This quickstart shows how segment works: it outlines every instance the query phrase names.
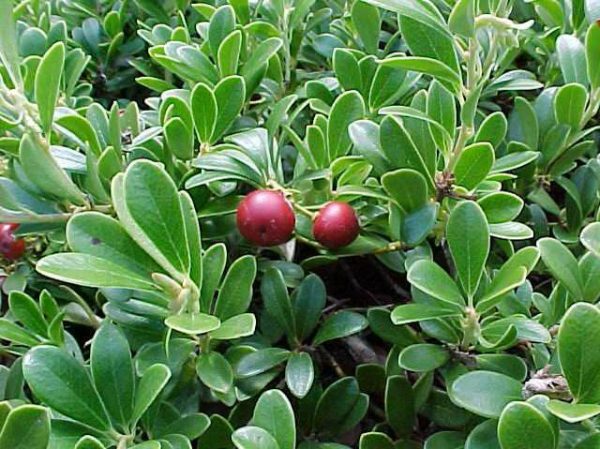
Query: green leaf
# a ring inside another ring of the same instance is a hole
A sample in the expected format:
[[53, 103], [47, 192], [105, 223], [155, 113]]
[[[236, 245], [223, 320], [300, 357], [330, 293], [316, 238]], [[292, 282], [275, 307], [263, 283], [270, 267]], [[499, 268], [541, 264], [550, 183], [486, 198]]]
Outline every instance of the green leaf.
[[291, 303], [282, 273], [277, 268], [271, 267], [265, 273], [262, 280], [260, 288], [264, 305], [267, 312], [286, 333], [291, 339], [296, 333], [296, 327], [295, 318]]
[[210, 312], [212, 309], [212, 303], [214, 294], [221, 280], [221, 277], [225, 267], [227, 255], [227, 251], [224, 244], [215, 244], [207, 249], [203, 256], [203, 270], [201, 292], [201, 312]]
[[192, 91], [190, 100], [192, 115], [198, 140], [202, 143], [210, 143], [216, 124], [217, 118], [217, 102], [214, 93], [207, 85], [201, 83], [196, 85]]
[[436, 122], [440, 124], [447, 132], [442, 132], [436, 127], [430, 126], [430, 131], [432, 136], [440, 149], [444, 152], [449, 151], [449, 142], [445, 138], [446, 134], [450, 136], [452, 140], [456, 131], [456, 102], [453, 94], [435, 79], [429, 87], [426, 104], [427, 115]]
[[596, 433], [595, 433], [579, 441], [574, 447], [574, 449], [596, 449], [600, 443], [600, 434]]
[[488, 255], [490, 247], [490, 239], [487, 220], [479, 205], [471, 201], [463, 201], [452, 210], [446, 226], [446, 236], [448, 243], [462, 287], [469, 297], [473, 297], [478, 287]]
[[586, 89], [580, 84], [573, 83], [562, 86], [556, 93], [554, 100], [554, 106], [557, 123], [569, 125], [573, 131], [579, 130], [580, 126], [588, 99], [588, 94]]
[[287, 363], [285, 374], [286, 383], [291, 393], [298, 398], [304, 398], [308, 393], [312, 387], [315, 375], [312, 359], [310, 355], [304, 352], [299, 352], [301, 353], [292, 354]]
[[109, 430], [110, 422], [105, 408], [84, 367], [76, 360], [62, 349], [50, 346], [39, 346], [26, 353], [23, 363], [23, 376], [36, 397], [60, 413], [77, 421], [90, 426], [99, 430]]
[[189, 275], [190, 279], [196, 286], [200, 287], [203, 283], [203, 262], [201, 234], [200, 225], [194, 203], [190, 195], [184, 191], [178, 193], [183, 217], [186, 239], [188, 246], [188, 251], [190, 255], [190, 266]]
[[238, 364], [236, 368], [236, 376], [240, 378], [248, 378], [262, 373], [282, 363], [288, 359], [290, 355], [289, 351], [278, 348], [266, 348], [251, 353], [243, 357]]
[[38, 108], [41, 125], [44, 132], [49, 136], [52, 126], [53, 118], [59, 92], [61, 75], [62, 75], [65, 61], [65, 45], [61, 42], [57, 42], [49, 49], [41, 60], [36, 72], [35, 81], [35, 98]]
[[232, 367], [224, 356], [214, 350], [209, 352], [199, 354], [196, 360], [196, 371], [200, 379], [205, 385], [214, 390], [221, 393], [227, 393], [233, 386], [234, 375]]
[[380, 63], [395, 68], [399, 68], [429, 75], [437, 79], [449, 88], [456, 94], [462, 82], [456, 71], [443, 62], [434, 58], [411, 56], [395, 57], [387, 58]]
[[600, 60], [598, 56], [600, 53], [600, 24], [594, 21], [590, 26], [587, 32], [585, 42], [585, 48], [587, 67], [587, 74], [592, 89], [596, 89], [600, 88]]
[[126, 267], [114, 263], [110, 260], [86, 254], [74, 253], [57, 253], [43, 258], [36, 264], [36, 270], [45, 276], [62, 281], [84, 286], [100, 288], [104, 287], [129, 289], [156, 292], [157, 288], [150, 279], [142, 276]]
[[400, 327], [393, 324], [391, 317], [391, 312], [387, 309], [372, 307], [367, 314], [369, 322], [369, 326], [373, 333], [385, 341], [391, 343], [400, 347], [404, 347], [416, 342], [417, 338], [416, 333], [408, 326]]
[[407, 275], [408, 281], [417, 288], [427, 294], [447, 304], [445, 308], [450, 310], [455, 309], [460, 310], [465, 304], [464, 299], [454, 280], [448, 274], [448, 273], [435, 263], [429, 260], [420, 260], [411, 265]]
[[204, 435], [211, 424], [210, 418], [206, 415], [201, 413], [190, 413], [182, 416], [173, 421], [165, 428], [160, 430], [163, 435], [170, 435], [177, 434], [185, 437], [191, 440], [196, 440], [199, 436]]
[[431, 23], [423, 21], [404, 15], [400, 15], [399, 22], [403, 37], [412, 55], [420, 57], [425, 57], [434, 59], [443, 63], [448, 67], [456, 74], [460, 72], [458, 60], [452, 36], [448, 31], [438, 26], [433, 26]]
[[68, 200], [75, 204], [80, 206], [84, 204], [84, 199], [83, 195], [64, 170], [59, 167], [55, 159], [47, 148], [42, 147], [31, 135], [25, 134], [21, 139], [19, 150], [19, 157], [24, 172], [28, 179], [46, 194], [56, 198]]
[[368, 406], [368, 396], [360, 393], [358, 382], [355, 378], [350, 377], [346, 377], [336, 381], [327, 388], [318, 400], [314, 416], [315, 430], [332, 434], [338, 434], [354, 426], [363, 417], [366, 412], [366, 406]]
[[313, 341], [313, 345], [317, 346], [327, 341], [346, 337], [362, 331], [368, 326], [368, 320], [362, 315], [354, 312], [346, 311], [340, 311], [328, 317], [319, 329]]
[[280, 449], [275, 439], [266, 431], [259, 427], [247, 426], [236, 430], [231, 437], [233, 442], [237, 449]]
[[501, 449], [500, 444], [498, 441], [497, 432], [497, 420], [490, 419], [481, 423], [472, 430], [465, 443], [464, 449]]
[[216, 340], [232, 340], [253, 335], [256, 327], [256, 319], [253, 313], [245, 313], [230, 318], [223, 322], [221, 324], [219, 328], [209, 333], [210, 338]]
[[537, 117], [535, 111], [530, 103], [525, 99], [521, 97], [515, 97], [514, 107], [509, 116], [508, 141], [515, 141], [523, 143], [528, 146], [530, 150], [537, 150], [539, 139], [539, 127]]
[[525, 240], [533, 237], [533, 230], [523, 223], [510, 221], [512, 222], [498, 223], [489, 225], [489, 231], [491, 236], [499, 239], [516, 240]]
[[385, 412], [388, 422], [398, 437], [409, 437], [412, 433], [416, 418], [416, 413], [414, 399], [414, 391], [409, 381], [403, 376], [395, 376], [388, 377], [386, 384], [385, 395]]
[[578, 83], [584, 86], [588, 85], [588, 77], [586, 71], [586, 58], [584, 46], [578, 38], [572, 35], [565, 34], [558, 37], [556, 41], [556, 48], [559, 64], [565, 84], [572, 83]]
[[162, 449], [161, 442], [155, 441], [149, 441], [147, 442], [141, 443], [131, 447], [131, 449]]
[[465, 438], [463, 433], [455, 431], [441, 431], [434, 434], [427, 438], [425, 442], [424, 449], [440, 449], [461, 448], [463, 447]]
[[214, 56], [217, 56], [219, 47], [224, 39], [234, 30], [236, 23], [234, 9], [228, 4], [217, 9], [211, 18], [208, 29], [208, 40], [211, 51]]
[[316, 274], [309, 274], [300, 284], [296, 290], [293, 305], [295, 319], [297, 339], [302, 342], [312, 334], [321, 316], [323, 310], [326, 304], [326, 289], [322, 280]]
[[491, 143], [494, 148], [498, 147], [504, 139], [506, 135], [508, 124], [505, 115], [499, 111], [491, 114], [486, 117], [481, 124], [478, 129], [474, 139], [475, 142], [486, 142]]
[[518, 196], [512, 193], [500, 191], [502, 192], [494, 192], [481, 198], [478, 202], [479, 205], [485, 213], [488, 223], [492, 224], [505, 222], [513, 220], [520, 214], [524, 204], [523, 200]]
[[528, 272], [525, 267], [520, 266], [518, 267], [511, 267], [506, 269], [502, 268], [500, 272], [495, 276], [483, 297], [478, 301], [476, 309], [479, 311], [485, 311], [492, 307], [496, 301], [501, 300], [503, 295], [513, 290], [525, 282]]
[[[391, 67], [379, 64], [376, 70], [369, 89], [368, 104], [372, 110], [376, 110], [385, 106], [392, 104], [395, 100], [403, 95], [408, 87], [407, 85], [408, 73], [404, 70]], [[419, 77], [412, 74], [411, 77]], [[358, 4], [363, 2], [358, 2]]]
[[558, 334], [558, 353], [562, 369], [572, 395], [577, 403], [587, 403], [591, 404], [600, 402], [600, 354], [595, 349], [600, 342], [600, 312], [595, 306], [585, 303], [577, 303], [570, 308], [565, 315]]
[[394, 449], [394, 444], [390, 437], [383, 433], [377, 432], [368, 432], [362, 434], [360, 439], [359, 448], [362, 449]]
[[255, 258], [251, 256], [243, 256], [235, 261], [231, 266], [223, 282], [217, 298], [214, 313], [218, 317], [222, 320], [226, 320], [232, 317], [246, 312], [250, 304], [252, 297], [252, 288], [256, 274], [257, 267]]
[[105, 449], [105, 446], [96, 438], [92, 436], [86, 435], [77, 441], [77, 443], [73, 449]]
[[364, 118], [365, 112], [365, 105], [362, 97], [357, 91], [350, 91], [344, 93], [337, 98], [332, 106], [327, 129], [327, 137], [329, 157], [331, 161], [338, 157], [346, 155], [350, 149], [351, 143], [348, 128], [354, 121]]
[[505, 406], [511, 402], [520, 400], [522, 386], [520, 382], [506, 375], [489, 371], [472, 371], [457, 378], [452, 384], [450, 388], [450, 396], [453, 402], [461, 407], [478, 415], [490, 418], [496, 418], [500, 416]]
[[250, 87], [250, 92], [259, 83], [266, 66], [271, 58], [276, 55], [276, 54], [283, 45], [283, 41], [277, 37], [271, 37], [261, 42], [252, 52], [250, 56], [243, 66], [241, 72], [241, 74], [245, 80], [246, 85]]
[[242, 109], [245, 101], [246, 93], [246, 86], [243, 78], [239, 76], [230, 76], [221, 80], [215, 87], [214, 94], [216, 100], [218, 113], [210, 140], [211, 144], [219, 140], [231, 126], [233, 122], [237, 117]]
[[188, 128], [188, 127], [182, 119], [178, 117], [174, 117], [167, 121], [164, 126], [164, 133], [167, 144], [173, 154], [178, 158], [184, 160], [191, 160], [194, 154], [194, 140], [193, 131]]
[[510, 327], [516, 328], [518, 340], [529, 341], [533, 343], [550, 343], [551, 336], [547, 329], [541, 324], [522, 315], [515, 314], [510, 316], [486, 323], [482, 328], [482, 335], [489, 340], [498, 341], [507, 332]]
[[46, 449], [48, 445], [50, 434], [50, 420], [48, 412], [45, 408], [37, 405], [22, 405], [10, 411], [4, 422], [0, 436], [0, 449]]
[[491, 144], [486, 142], [479, 142], [465, 147], [458, 158], [453, 170], [456, 184], [464, 187], [469, 190], [476, 188], [488, 175], [491, 170], [495, 160], [494, 150]]
[[163, 271], [127, 233], [119, 222], [106, 214], [95, 212], [77, 213], [67, 224], [67, 240], [71, 249], [78, 253], [82, 253], [108, 260], [115, 264], [120, 265], [136, 273], [141, 277], [149, 278], [152, 273]]
[[542, 412], [532, 405], [525, 402], [515, 402], [508, 405], [502, 413], [498, 426], [498, 435], [499, 441], [503, 449], [555, 449], [555, 435], [552, 427]]
[[362, 76], [358, 62], [353, 53], [347, 49], [337, 48], [333, 54], [333, 68], [341, 85], [345, 91], [354, 90], [360, 91], [363, 85]]
[[511, 171], [524, 166], [534, 161], [540, 157], [540, 153], [536, 151], [522, 151], [520, 152], [512, 153], [502, 157], [496, 160], [492, 169], [492, 173], [501, 173]]
[[580, 238], [582, 245], [596, 256], [600, 258], [600, 222], [591, 223], [584, 228], [581, 234]]
[[15, 86], [22, 87], [22, 80], [20, 68], [21, 61], [19, 55], [17, 43], [17, 35], [14, 15], [13, 10], [14, 4], [12, 0], [0, 0], [0, 58], [4, 67], [6, 67]]
[[32, 334], [32, 333], [24, 329], [20, 326], [5, 318], [0, 318], [0, 338], [18, 344], [32, 347], [36, 346], [40, 343], [40, 339]]
[[410, 169], [402, 169], [386, 173], [381, 179], [382, 186], [390, 196], [405, 212], [409, 213], [420, 208], [426, 204], [429, 198], [427, 182], [425, 178], [417, 171]]
[[456, 317], [462, 314], [461, 310], [453, 307], [439, 305], [413, 304], [407, 304], [396, 307], [392, 312], [391, 317], [392, 322], [397, 325], [407, 324], [415, 322], [431, 320], [437, 318]]
[[[373, 165], [374, 169], [379, 173], [384, 173], [388, 170], [389, 164], [380, 146], [379, 127], [380, 126], [368, 120], [358, 120], [351, 124], [348, 131], [356, 152], [362, 156]], [[316, 135], [322, 135], [321, 131], [317, 127], [309, 128], [307, 132], [309, 133], [310, 129], [314, 129]], [[310, 145], [310, 138], [306, 139]], [[312, 149], [315, 145], [311, 145]]]
[[211, 315], [199, 313], [192, 313], [190, 314], [183, 314], [170, 316], [165, 320], [165, 324], [169, 327], [177, 331], [190, 335], [201, 335], [215, 330], [220, 327], [221, 321], [216, 317]]
[[176, 185], [166, 172], [157, 165], [147, 160], [136, 160], [128, 167], [122, 182], [122, 191], [119, 187], [119, 176], [115, 177], [113, 183], [113, 198], [119, 219], [132, 238], [159, 264], [176, 279], [181, 281], [189, 272], [190, 266], [190, 258], [185, 231], [185, 227]]
[[444, 347], [433, 344], [414, 344], [403, 349], [399, 356], [398, 362], [401, 368], [411, 371], [418, 372], [425, 372], [432, 371], [444, 365], [450, 358], [450, 354]]
[[255, 407], [252, 419], [252, 425], [259, 427], [265, 430], [274, 437], [280, 449], [295, 449], [296, 445], [296, 430], [294, 413], [291, 404], [284, 394], [278, 390], [269, 390], [261, 395]]
[[135, 385], [134, 384], [134, 371], [129, 344], [125, 336], [119, 328], [110, 323], [105, 323], [96, 333], [92, 343], [90, 359], [91, 372], [95, 386], [110, 416], [125, 429], [128, 425], [132, 415]]
[[455, 33], [467, 38], [473, 36], [475, 32], [474, 15], [474, 2], [471, 0], [459, 0], [452, 9], [448, 22], [448, 26], [451, 32]]
[[554, 277], [558, 280], [566, 287], [576, 300], [580, 299], [583, 295], [583, 283], [576, 259], [566, 246], [557, 240], [550, 238], [542, 238], [537, 242], [537, 246], [540, 251], [542, 260]]
[[383, 120], [380, 127], [380, 134], [381, 146], [387, 159], [394, 168], [407, 168], [415, 170], [425, 177], [431, 187], [434, 185], [432, 176], [428, 169], [422, 156], [401, 120], [397, 117], [391, 116], [386, 116]]
[[89, 120], [82, 116], [76, 113], [72, 113], [66, 115], [55, 117], [55, 121], [56, 125], [66, 129], [83, 142], [88, 142], [89, 148], [96, 156], [100, 156], [103, 149], [100, 143], [98, 134], [91, 124]]
[[572, 423], [577, 423], [591, 418], [599, 414], [600, 414], [600, 405], [596, 404], [579, 404], [569, 403], [557, 400], [551, 400], [547, 405], [547, 409], [554, 415], [567, 422]]
[[381, 24], [381, 19], [378, 8], [361, 1], [353, 3], [351, 14], [352, 20], [364, 46], [368, 53], [374, 54], [377, 53], [378, 47]]
[[134, 406], [132, 418], [132, 422], [137, 422], [158, 397], [171, 377], [171, 372], [167, 366], [162, 364], [155, 364], [146, 369], [137, 386], [134, 402]]
[[507, 354], [481, 354], [476, 357], [477, 363], [477, 367], [485, 371], [495, 371], [504, 374], [520, 381], [523, 381], [527, 378], [528, 370], [527, 366], [521, 358], [515, 355]]
[[219, 71], [222, 77], [225, 77], [236, 74], [238, 67], [242, 43], [242, 34], [240, 30], [236, 30], [229, 34], [221, 43], [218, 50], [218, 56], [217, 56]]
[[367, 2], [396, 13], [400, 13], [428, 23], [435, 26], [445, 29], [445, 22], [442, 15], [434, 4], [430, 2], [424, 2], [414, 3], [406, 1], [394, 0], [364, 0]]
[[9, 305], [11, 314], [27, 328], [41, 336], [47, 336], [48, 324], [42, 313], [37, 303], [28, 295], [22, 292], [16, 290], [9, 293]]

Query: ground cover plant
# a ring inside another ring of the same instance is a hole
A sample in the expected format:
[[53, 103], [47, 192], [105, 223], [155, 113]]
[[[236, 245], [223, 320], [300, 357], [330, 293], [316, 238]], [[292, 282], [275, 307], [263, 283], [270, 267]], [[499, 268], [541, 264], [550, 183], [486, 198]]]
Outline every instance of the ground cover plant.
[[0, 0], [0, 449], [600, 449], [600, 166], [598, 155], [600, 92], [600, 2], [594, 0], [85, 0]]

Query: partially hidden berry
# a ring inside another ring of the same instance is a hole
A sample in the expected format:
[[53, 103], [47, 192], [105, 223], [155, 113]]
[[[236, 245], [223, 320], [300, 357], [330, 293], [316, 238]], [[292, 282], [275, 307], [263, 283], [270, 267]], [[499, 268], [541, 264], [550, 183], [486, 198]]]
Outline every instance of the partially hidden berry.
[[6, 259], [13, 261], [21, 258], [25, 251], [25, 241], [22, 239], [15, 238], [14, 231], [18, 228], [18, 224], [10, 223], [2, 223], [0, 226], [0, 254]]
[[313, 235], [316, 240], [324, 246], [330, 249], [338, 249], [351, 243], [358, 237], [360, 230], [360, 226], [358, 218], [355, 211], [351, 206], [343, 202], [335, 201], [329, 203], [320, 210], [314, 221], [313, 228]]

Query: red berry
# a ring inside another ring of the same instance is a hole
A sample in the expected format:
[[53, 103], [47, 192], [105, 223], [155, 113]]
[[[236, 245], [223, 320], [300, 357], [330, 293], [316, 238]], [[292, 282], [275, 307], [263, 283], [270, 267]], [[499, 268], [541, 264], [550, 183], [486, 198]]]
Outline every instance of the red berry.
[[285, 243], [290, 239], [295, 227], [295, 216], [291, 206], [281, 192], [266, 190], [256, 190], [247, 195], [239, 204], [237, 210], [237, 226], [243, 237], [255, 244], [261, 246], [273, 246]]
[[333, 201], [328, 204], [320, 210], [313, 224], [313, 234], [316, 240], [324, 246], [331, 249], [336, 249], [347, 245], [353, 242], [359, 234], [360, 230], [360, 225], [356, 213], [352, 207], [346, 203]]
[[25, 241], [22, 239], [17, 239], [14, 235], [14, 230], [18, 228], [18, 224], [10, 223], [0, 224], [0, 254], [5, 258], [9, 260], [17, 260], [25, 253]]

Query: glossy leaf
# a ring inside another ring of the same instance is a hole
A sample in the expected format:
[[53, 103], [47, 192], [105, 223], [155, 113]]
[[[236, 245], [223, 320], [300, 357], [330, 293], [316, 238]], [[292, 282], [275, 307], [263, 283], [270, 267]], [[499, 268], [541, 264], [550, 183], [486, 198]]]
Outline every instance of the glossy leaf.
[[129, 425], [133, 409], [133, 401], [135, 392], [134, 375], [134, 370], [128, 341], [119, 328], [112, 324], [106, 322], [95, 335], [92, 345], [90, 359], [91, 371], [95, 386], [110, 416], [118, 423], [125, 428]]
[[558, 337], [558, 352], [562, 369], [572, 394], [578, 403], [589, 404], [600, 402], [600, 386], [597, 380], [599, 375], [600, 357], [597, 351], [593, 350], [596, 341], [600, 340], [599, 324], [600, 320], [600, 311], [594, 306], [584, 303], [578, 303], [570, 308], [563, 320]]
[[461, 284], [468, 296], [472, 297], [477, 290], [488, 255], [490, 246], [490, 239], [487, 221], [481, 208], [475, 202], [465, 201], [456, 206], [451, 213], [446, 228], [446, 236]]
[[581, 298], [583, 294], [582, 289], [582, 281], [575, 257], [571, 253], [566, 246], [557, 240], [549, 238], [544, 238], [537, 241], [537, 246], [540, 251], [542, 260], [551, 272], [569, 291], [575, 298]]
[[457, 285], [452, 279], [440, 266], [429, 260], [421, 260], [412, 265], [408, 273], [407, 277], [410, 283], [427, 294], [445, 303], [447, 309], [458, 308], [464, 305], [464, 299]]
[[291, 404], [284, 394], [278, 390], [269, 390], [261, 395], [255, 407], [252, 419], [252, 424], [265, 430], [274, 437], [277, 444], [280, 449], [295, 449], [296, 445], [296, 429], [294, 413]]
[[77, 361], [60, 348], [48, 346], [38, 346], [30, 351], [24, 358], [23, 367], [23, 374], [28, 384], [36, 396], [57, 411], [77, 421], [101, 430], [108, 430], [111, 425], [105, 408], [85, 368]]
[[450, 391], [452, 401], [458, 405], [478, 415], [490, 418], [496, 418], [500, 416], [505, 406], [511, 402], [516, 401], [521, 399], [521, 383], [515, 379], [499, 373], [487, 371], [474, 371], [463, 375], [456, 379], [452, 385]]
[[326, 319], [319, 329], [313, 341], [313, 345], [317, 346], [327, 341], [346, 337], [359, 332], [363, 330], [367, 327], [368, 323], [365, 317], [357, 313], [348, 311], [342, 311], [332, 315]]
[[509, 449], [551, 449], [555, 448], [554, 433], [550, 424], [541, 412], [532, 405], [524, 402], [514, 402], [506, 407], [501, 416], [498, 426], [498, 437], [502, 448]]
[[41, 124], [45, 133], [49, 135], [52, 125], [53, 117], [58, 97], [61, 77], [65, 61], [65, 47], [62, 42], [58, 42], [51, 47], [46, 53], [42, 59], [36, 73], [35, 84], [35, 96], [39, 111]]
[[285, 376], [287, 385], [293, 395], [299, 398], [305, 397], [308, 393], [313, 384], [315, 374], [312, 359], [309, 354], [302, 352], [291, 356], [286, 366]]
[[46, 449], [49, 443], [50, 431], [50, 418], [47, 410], [43, 407], [36, 405], [22, 405], [10, 411], [6, 417], [0, 435], [0, 449]]

